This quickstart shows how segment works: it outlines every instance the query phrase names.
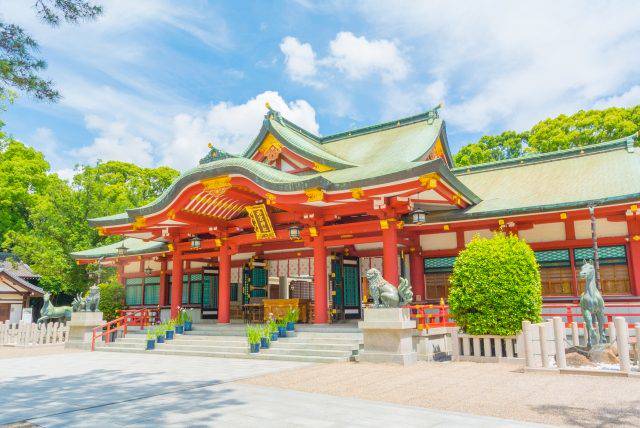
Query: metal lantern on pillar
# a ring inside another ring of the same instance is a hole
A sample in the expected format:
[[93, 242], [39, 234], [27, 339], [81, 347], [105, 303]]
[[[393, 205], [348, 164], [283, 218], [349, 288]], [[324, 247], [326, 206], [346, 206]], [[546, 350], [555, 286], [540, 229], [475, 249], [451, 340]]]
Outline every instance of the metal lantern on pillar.
[[197, 249], [201, 248], [201, 239], [196, 235], [194, 235], [190, 240], [192, 248]]
[[427, 212], [421, 209], [416, 209], [409, 214], [410, 220], [412, 224], [422, 224], [426, 223], [427, 217]]
[[116, 248], [117, 254], [119, 257], [127, 255], [128, 249], [124, 244], [124, 241], [123, 241], [120, 246]]
[[300, 232], [301, 234], [301, 227], [298, 225], [291, 225], [289, 228], [289, 236], [291, 240], [299, 240], [301, 237]]

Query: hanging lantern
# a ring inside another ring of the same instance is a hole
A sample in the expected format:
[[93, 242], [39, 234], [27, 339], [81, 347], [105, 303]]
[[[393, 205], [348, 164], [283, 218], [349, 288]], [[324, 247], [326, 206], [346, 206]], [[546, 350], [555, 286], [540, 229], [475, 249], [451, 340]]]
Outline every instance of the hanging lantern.
[[427, 212], [421, 209], [416, 209], [410, 213], [410, 220], [412, 224], [416, 224], [418, 225], [426, 223], [427, 216]]
[[293, 225], [289, 227], [289, 235], [291, 240], [299, 240], [300, 238], [301, 227], [297, 225]]
[[116, 248], [117, 254], [117, 255], [121, 257], [127, 255], [128, 249], [124, 244], [124, 242], [123, 240], [120, 246]]
[[196, 235], [190, 239], [192, 249], [199, 249], [201, 246], [201, 239]]

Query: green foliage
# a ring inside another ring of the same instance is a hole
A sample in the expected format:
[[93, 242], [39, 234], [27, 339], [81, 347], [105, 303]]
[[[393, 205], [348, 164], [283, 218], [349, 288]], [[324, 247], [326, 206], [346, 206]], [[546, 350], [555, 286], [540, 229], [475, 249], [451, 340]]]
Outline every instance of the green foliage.
[[153, 339], [155, 340], [157, 336], [154, 330], [148, 329], [146, 333], [146, 338], [149, 340]]
[[[44, 60], [35, 56], [39, 48], [38, 43], [23, 30], [20, 26], [4, 22], [0, 18], [0, 97], [14, 97], [14, 89], [31, 94], [38, 100], [59, 101], [60, 95], [50, 80], [43, 79], [39, 74], [48, 67]], [[61, 17], [67, 22], [76, 23], [82, 20], [89, 20], [94, 19], [102, 13], [102, 8], [84, 0], [35, 0], [34, 6], [42, 21], [52, 26], [60, 25]]]
[[164, 337], [166, 330], [166, 329], [164, 324], [160, 324], [154, 329], [154, 333], [156, 338], [160, 337]]
[[498, 232], [492, 239], [475, 237], [457, 257], [450, 280], [451, 286], [448, 300], [450, 311], [457, 323], [468, 334], [513, 335], [521, 330], [522, 320], [537, 322], [541, 321], [542, 296], [540, 274], [534, 253], [524, 241], [513, 235], [507, 236]]
[[262, 327], [258, 325], [252, 325], [250, 324], [246, 326], [246, 333], [247, 339], [249, 344], [259, 344], [262, 336]]
[[283, 320], [286, 322], [297, 322], [299, 318], [299, 309], [297, 308], [289, 308]]
[[271, 332], [269, 326], [266, 324], [262, 325], [260, 327], [261, 338], [265, 339], [268, 345], [269, 344], [271, 343]]
[[278, 331], [276, 321], [272, 319], [270, 319], [266, 324], [268, 328], [270, 333], [274, 333]]
[[110, 282], [99, 284], [100, 292], [100, 299], [98, 309], [103, 312], [103, 316], [106, 321], [110, 321], [116, 318], [119, 310], [124, 308], [125, 290], [123, 286], [115, 281], [110, 281]]
[[600, 143], [628, 136], [640, 130], [640, 105], [629, 108], [611, 108], [599, 110], [580, 111], [572, 115], [560, 115], [552, 119], [546, 119], [533, 126], [530, 130], [520, 133], [508, 131], [496, 136], [483, 136], [478, 142], [467, 145], [461, 148], [454, 158], [456, 166], [466, 166], [520, 157], [529, 153], [543, 153]]

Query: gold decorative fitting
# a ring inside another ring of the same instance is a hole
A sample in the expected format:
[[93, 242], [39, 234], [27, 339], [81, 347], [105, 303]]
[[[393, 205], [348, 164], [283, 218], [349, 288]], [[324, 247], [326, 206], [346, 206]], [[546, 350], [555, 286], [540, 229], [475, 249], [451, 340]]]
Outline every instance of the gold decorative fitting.
[[506, 223], [505, 222], [504, 219], [499, 219], [498, 222], [499, 225], [502, 226]]
[[343, 234], [345, 235], [340, 235], [340, 238], [343, 239], [353, 238], [354, 235], [350, 234]]
[[453, 200], [455, 205], [462, 205], [462, 197], [460, 193], [456, 193], [458, 194], [454, 195]]
[[419, 178], [420, 184], [428, 190], [435, 189], [437, 186], [440, 179], [439, 175], [436, 173], [431, 173], [420, 176]]
[[364, 197], [364, 192], [362, 188], [355, 188], [351, 190], [351, 192], [352, 198], [356, 199], [360, 199]]
[[98, 227], [97, 231], [98, 231], [99, 236], [104, 236], [106, 235], [105, 230], [106, 229], [102, 227]]
[[168, 243], [167, 246], [168, 250], [170, 251], [174, 251], [174, 245], [172, 243]]
[[231, 182], [231, 177], [227, 175], [205, 180], [202, 180], [201, 183], [208, 192], [214, 196], [218, 197], [221, 196], [232, 187]]
[[312, 189], [308, 189], [304, 191], [307, 196], [308, 202], [312, 202], [323, 201], [324, 197], [324, 194], [321, 188], [313, 188]]
[[146, 220], [144, 217], [140, 216], [136, 217], [132, 226], [134, 230], [136, 230], [142, 228], [146, 226]]
[[446, 224], [444, 225], [443, 226], [443, 230], [447, 231], [450, 230], [450, 226]]
[[276, 197], [275, 195], [268, 192], [264, 195], [265, 201], [265, 203], [268, 205], [273, 205], [276, 201]]
[[172, 209], [170, 210], [169, 210], [167, 214], [167, 218], [171, 220], [174, 220], [176, 215], [175, 211]]
[[334, 170], [335, 169], [331, 167], [320, 163], [314, 162], [313, 165], [313, 170], [317, 171], [318, 172], [325, 172]]
[[283, 144], [279, 141], [270, 133], [264, 138], [264, 139], [258, 150], [261, 153], [271, 162], [277, 159], [282, 152]]
[[560, 215], [560, 219], [562, 220], [566, 220], [567, 218], [567, 214], [565, 213], [561, 213]]
[[633, 204], [632, 206], [631, 204], [630, 210], [635, 213], [636, 212], [638, 211], [638, 206], [637, 204]]
[[634, 235], [632, 239], [635, 241], [640, 241], [640, 235]]
[[270, 110], [271, 110], [271, 107], [269, 102], [266, 102], [265, 105], [266, 108]]
[[400, 221], [396, 222], [396, 225], [397, 229], [403, 229], [404, 225], [404, 222], [403, 221]]
[[212, 149], [213, 147], [213, 145], [210, 141], [207, 145], [209, 149]]
[[222, 240], [218, 238], [217, 238], [215, 239], [214, 240], [215, 246], [218, 247], [222, 246]]
[[318, 233], [317, 228], [312, 226], [313, 227], [309, 227], [309, 232], [311, 237], [317, 237], [318, 235]]
[[389, 224], [388, 220], [384, 219], [382, 220], [380, 220], [380, 226], [382, 230], [386, 230], [389, 229]]

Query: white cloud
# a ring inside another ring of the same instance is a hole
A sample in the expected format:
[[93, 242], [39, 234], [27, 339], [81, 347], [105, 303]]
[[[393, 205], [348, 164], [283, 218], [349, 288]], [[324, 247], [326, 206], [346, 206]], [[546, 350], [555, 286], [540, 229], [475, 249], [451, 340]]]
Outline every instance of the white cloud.
[[249, 100], [243, 104], [235, 104], [227, 102], [221, 102], [212, 106], [209, 110], [194, 114], [176, 114], [173, 120], [173, 139], [162, 148], [160, 164], [165, 164], [180, 169], [190, 168], [197, 165], [197, 161], [206, 154], [208, 143], [231, 153], [241, 154], [250, 144], [257, 135], [266, 111], [265, 105], [268, 101], [272, 108], [280, 112], [284, 117], [311, 132], [318, 133], [319, 129], [314, 108], [305, 100], [286, 101], [275, 91], [266, 91]]
[[110, 121], [95, 115], [90, 115], [85, 117], [86, 125], [88, 129], [95, 131], [98, 135], [90, 145], [71, 150], [70, 153], [82, 162], [92, 164], [99, 160], [107, 161], [112, 160], [131, 162], [144, 167], [149, 167], [153, 165], [152, 145], [149, 141], [131, 133], [127, 127], [126, 122], [116, 121]]
[[343, 71], [349, 79], [358, 80], [378, 73], [385, 81], [389, 82], [404, 79], [409, 71], [409, 65], [394, 42], [389, 40], [367, 40], [364, 36], [358, 37], [350, 32], [340, 32], [330, 43], [330, 56], [325, 61]]
[[595, 103], [594, 107], [599, 109], [603, 108], [614, 107], [630, 107], [640, 105], [640, 85], [635, 85], [625, 92], [619, 95], [616, 95], [599, 100]]
[[[528, 3], [504, 1], [453, 2], [449, 1], [413, 2], [361, 2], [360, 7], [363, 16], [370, 20], [377, 33], [402, 40], [403, 44], [424, 47], [412, 50], [412, 63], [417, 72], [428, 78], [444, 81], [449, 89], [444, 117], [452, 124], [465, 130], [487, 132], [492, 128], [526, 128], [541, 119], [561, 113], [570, 113], [579, 109], [597, 107], [608, 98], [610, 102], [633, 102], [638, 98], [632, 87], [638, 84], [637, 71], [640, 64], [640, 34], [637, 30], [640, 17], [640, 7], [633, 1], [587, 3], [578, 1], [559, 2], [549, 0]], [[629, 93], [620, 99], [611, 96]]]
[[310, 43], [302, 43], [294, 37], [288, 36], [283, 39], [280, 45], [280, 50], [285, 56], [285, 65], [286, 71], [290, 78], [294, 81], [312, 85], [319, 85], [313, 79], [317, 73], [316, 60], [316, 56]]

